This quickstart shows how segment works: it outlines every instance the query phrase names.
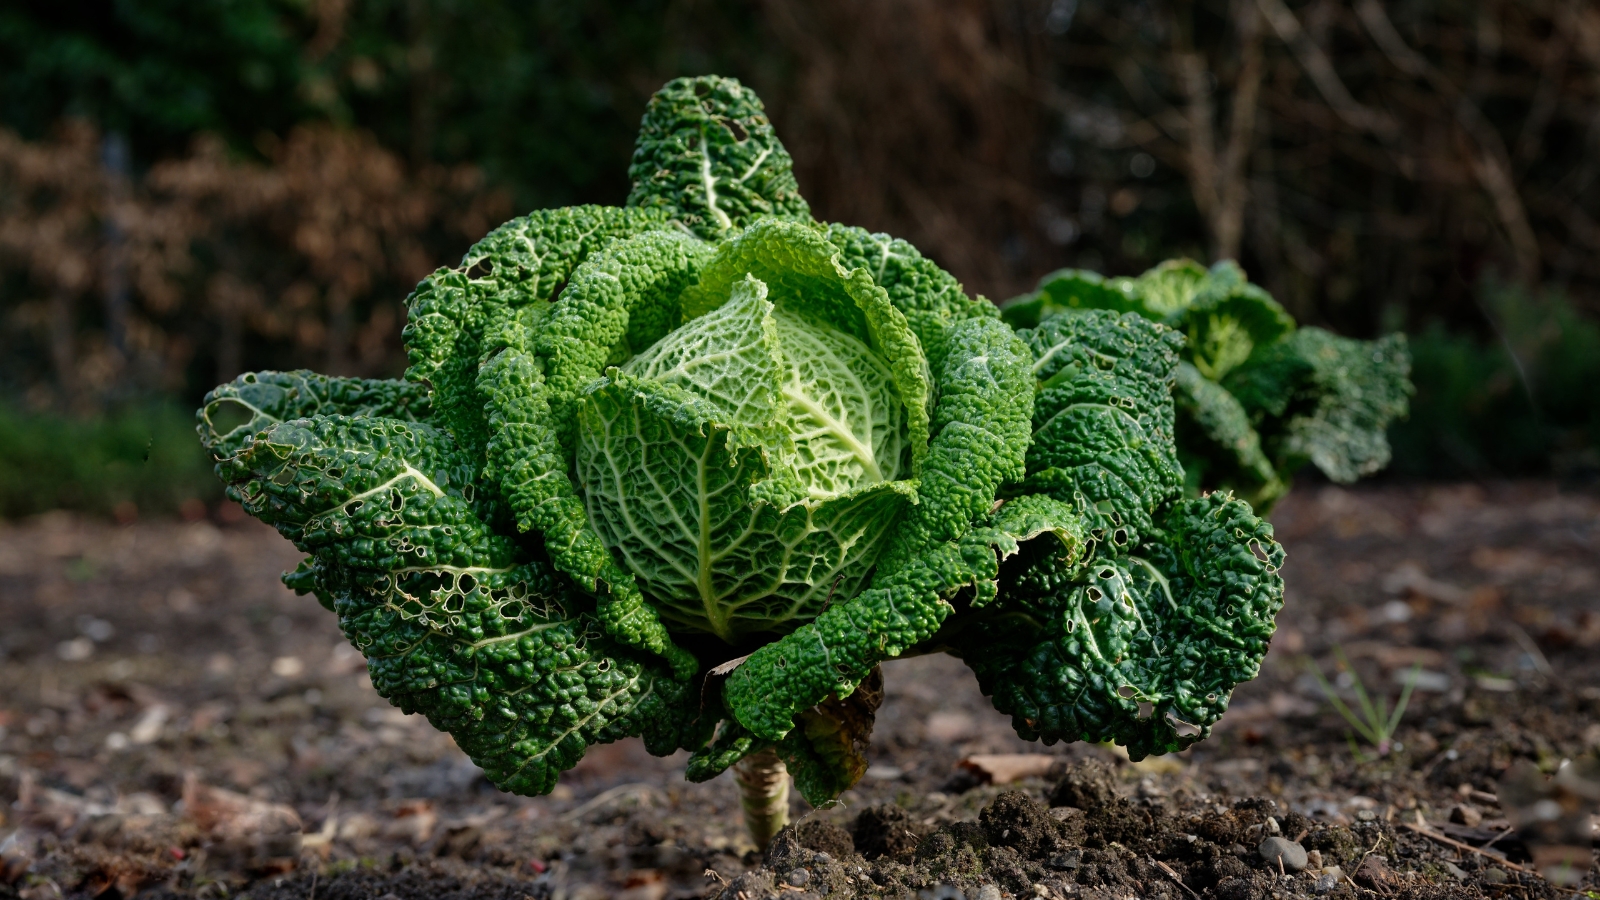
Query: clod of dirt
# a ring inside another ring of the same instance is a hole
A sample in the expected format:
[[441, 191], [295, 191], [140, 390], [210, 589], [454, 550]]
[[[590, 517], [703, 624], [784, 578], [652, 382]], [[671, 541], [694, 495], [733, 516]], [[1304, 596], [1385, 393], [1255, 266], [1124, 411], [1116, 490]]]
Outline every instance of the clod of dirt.
[[1256, 853], [1271, 867], [1282, 866], [1283, 870], [1289, 872], [1299, 872], [1305, 869], [1308, 864], [1308, 854], [1304, 847], [1295, 842], [1279, 836], [1267, 838], [1258, 845]]
[[1056, 848], [1060, 841], [1058, 823], [1044, 807], [1021, 792], [1011, 791], [999, 795], [992, 804], [980, 813], [979, 822], [991, 846], [1012, 848], [1023, 856], [1032, 859], [1043, 858]]
[[1129, 846], [1138, 846], [1152, 838], [1158, 830], [1156, 818], [1157, 811], [1147, 807], [1139, 806], [1124, 798], [1116, 798], [1088, 812], [1085, 822], [1085, 841], [1088, 846], [1108, 846], [1114, 843]]
[[1086, 810], [1096, 809], [1110, 802], [1116, 795], [1115, 791], [1116, 773], [1108, 763], [1098, 759], [1087, 759], [1069, 766], [1049, 795], [1049, 803], [1052, 807], [1068, 806]]
[[1353, 864], [1359, 859], [1365, 849], [1357, 836], [1348, 828], [1337, 824], [1312, 830], [1302, 842], [1303, 846], [1320, 851], [1326, 862], [1337, 864]]
[[836, 859], [847, 857], [857, 851], [857, 845], [848, 831], [835, 823], [819, 820], [808, 820], [798, 824], [794, 828], [795, 835], [801, 846], [809, 850], [827, 854]]
[[777, 890], [771, 873], [763, 869], [756, 869], [741, 874], [728, 883], [717, 896], [718, 900], [742, 900], [742, 898], [767, 897], [776, 894]]
[[921, 839], [916, 823], [904, 809], [894, 804], [882, 804], [864, 809], [853, 823], [850, 834], [853, 839], [853, 849], [869, 861], [885, 857], [898, 860], [907, 860], [913, 856]]
[[1353, 874], [1352, 879], [1358, 884], [1371, 890], [1381, 893], [1386, 892], [1394, 882], [1394, 878], [1388, 867], [1384, 856], [1372, 855], [1365, 858]]
[[1034, 876], [1043, 875], [1042, 868], [1026, 860], [1012, 847], [994, 846], [984, 853], [985, 869], [988, 875], [1013, 894], [1030, 894]]
[[1082, 810], [1072, 807], [1056, 807], [1049, 810], [1049, 815], [1056, 820], [1058, 832], [1064, 842], [1071, 846], [1082, 846], [1086, 835], [1086, 815]]
[[1255, 877], [1247, 875], [1227, 878], [1218, 883], [1215, 889], [1215, 896], [1220, 900], [1260, 900], [1266, 895], [1266, 889]]

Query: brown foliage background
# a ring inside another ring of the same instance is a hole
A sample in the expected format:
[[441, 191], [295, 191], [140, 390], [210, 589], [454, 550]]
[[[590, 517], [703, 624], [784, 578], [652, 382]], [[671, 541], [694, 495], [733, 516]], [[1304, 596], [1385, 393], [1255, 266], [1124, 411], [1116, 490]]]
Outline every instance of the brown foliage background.
[[[471, 167], [411, 169], [362, 132], [322, 125], [303, 126], [262, 148], [266, 164], [239, 159], [215, 137], [199, 136], [188, 156], [156, 163], [136, 182], [105, 163], [105, 140], [86, 122], [66, 122], [48, 142], [30, 143], [0, 131], [0, 257], [7, 280], [4, 329], [18, 348], [31, 342], [47, 346], [51, 372], [29, 385], [35, 406], [53, 400], [87, 408], [137, 392], [186, 390], [192, 381], [225, 381], [249, 365], [306, 366], [342, 374], [393, 375], [400, 360], [401, 299], [442, 257], [438, 247], [476, 239], [509, 215], [510, 203]], [[202, 342], [215, 370], [190, 373]]]
[[[1235, 257], [1300, 318], [1359, 335], [1435, 322], [1489, 336], [1497, 326], [1477, 287], [1486, 273], [1565, 290], [1582, 310], [1600, 309], [1600, 7], [1563, 0], [1295, 0], [764, 0], [754, 7], [711, 0], [666, 2], [656, 52], [619, 51], [615, 66], [596, 61], [582, 74], [614, 104], [617, 136], [595, 182], [559, 185], [561, 196], [619, 203], [633, 123], [652, 89], [674, 75], [713, 70], [742, 77], [763, 95], [817, 216], [905, 236], [979, 292], [1000, 300], [1031, 288], [1042, 274], [1069, 265], [1129, 275], [1170, 256]], [[398, 374], [401, 302], [415, 280], [513, 213], [512, 204], [477, 167], [427, 161], [449, 75], [428, 51], [431, 32], [414, 26], [388, 77], [411, 80], [408, 137], [387, 143], [348, 123], [311, 122], [236, 148], [202, 134], [185, 155], [152, 161], [132, 176], [108, 161], [108, 139], [73, 121], [45, 141], [0, 134], [0, 335], [18, 351], [0, 366], [0, 381], [23, 388], [37, 405], [58, 400], [90, 406], [120, 393], [160, 390], [194, 393], [245, 368], [303, 366], [350, 374]], [[342, 44], [371, 3], [323, 4], [306, 55], [365, 78]], [[694, 34], [715, 36], [715, 53], [674, 52]]]

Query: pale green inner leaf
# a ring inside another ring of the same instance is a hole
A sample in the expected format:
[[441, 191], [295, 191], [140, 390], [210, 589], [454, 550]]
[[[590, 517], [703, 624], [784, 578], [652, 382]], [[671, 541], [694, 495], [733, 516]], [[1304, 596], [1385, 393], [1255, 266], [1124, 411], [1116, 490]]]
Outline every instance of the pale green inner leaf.
[[735, 284], [726, 303], [684, 325], [623, 366], [622, 372], [588, 396], [581, 412], [577, 467], [593, 523], [611, 549], [640, 579], [664, 619], [735, 641], [743, 634], [788, 631], [815, 617], [831, 599], [847, 600], [864, 586], [881, 545], [912, 496], [909, 483], [898, 482], [906, 438], [906, 415], [887, 366], [862, 340], [767, 299], [766, 285], [748, 276]]
[[832, 328], [811, 323], [780, 309], [774, 315], [787, 373], [781, 390], [789, 411], [796, 450], [795, 470], [812, 498], [832, 497], [858, 486], [896, 480], [905, 428], [903, 409], [893, 388], [890, 369], [860, 340]]

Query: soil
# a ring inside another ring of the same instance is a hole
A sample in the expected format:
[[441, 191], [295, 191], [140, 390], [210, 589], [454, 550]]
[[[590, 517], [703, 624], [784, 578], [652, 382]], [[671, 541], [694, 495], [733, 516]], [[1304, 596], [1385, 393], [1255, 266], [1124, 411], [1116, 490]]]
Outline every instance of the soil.
[[[519, 798], [496, 792], [445, 736], [382, 702], [324, 609], [282, 587], [276, 577], [297, 555], [275, 532], [222, 510], [210, 520], [117, 525], [59, 515], [0, 526], [0, 899], [75, 897], [452, 898], [918, 897], [1287, 900], [1291, 898], [1600, 897], [1591, 836], [1578, 834], [1583, 860], [1551, 882], [1547, 834], [1500, 792], [1520, 777], [1549, 794], [1542, 777], [1600, 748], [1600, 498], [1538, 482], [1476, 486], [1302, 487], [1272, 515], [1287, 552], [1288, 600], [1260, 679], [1240, 688], [1213, 737], [1181, 754], [1131, 763], [1107, 747], [1023, 743], [986, 701], [962, 663], [942, 655], [887, 664], [868, 776], [827, 811], [793, 800], [793, 826], [763, 856], [745, 838], [730, 775], [697, 786], [681, 780], [685, 756], [652, 759], [635, 740], [594, 748], [549, 797]], [[1357, 736], [1330, 705], [1307, 663], [1313, 660], [1353, 703], [1356, 682], [1393, 702], [1406, 678], [1417, 686], [1386, 753]], [[1010, 784], [986, 783], [984, 754], [1048, 754], [1032, 776]], [[1292, 843], [1281, 870], [1257, 850]]]

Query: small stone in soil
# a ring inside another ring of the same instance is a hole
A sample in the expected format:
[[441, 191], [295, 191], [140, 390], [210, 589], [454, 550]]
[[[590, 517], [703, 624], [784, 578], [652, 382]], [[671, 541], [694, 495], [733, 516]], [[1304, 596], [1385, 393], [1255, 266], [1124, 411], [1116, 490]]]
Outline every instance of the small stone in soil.
[[1442, 866], [1450, 875], [1458, 880], [1465, 880], [1468, 876], [1467, 872], [1452, 863], [1448, 861], [1443, 861]]
[[1482, 813], [1475, 807], [1469, 804], [1458, 804], [1452, 808], [1449, 821], [1469, 827], [1477, 827], [1482, 821]]
[[1320, 895], [1326, 894], [1332, 892], [1338, 884], [1338, 879], [1332, 875], [1325, 874], [1318, 878], [1313, 887], [1313, 892]]
[[984, 884], [978, 891], [974, 900], [1002, 900], [1002, 895], [1000, 890], [996, 885], [990, 884]]
[[1482, 878], [1483, 881], [1491, 884], [1506, 884], [1509, 880], [1509, 875], [1504, 870], [1497, 867], [1491, 867], [1483, 871]]
[[790, 872], [786, 879], [787, 883], [795, 887], [803, 887], [810, 882], [810, 872], [804, 868], [799, 868]]
[[1052, 855], [1048, 862], [1050, 868], [1058, 870], [1072, 870], [1080, 867], [1082, 858], [1082, 849], [1074, 849], [1069, 851]]
[[1308, 863], [1308, 852], [1299, 844], [1282, 837], [1270, 837], [1260, 843], [1257, 849], [1258, 854], [1273, 867], [1280, 863], [1285, 871], [1296, 872], [1304, 870]]
[[1308, 866], [1314, 869], [1320, 869], [1324, 865], [1321, 850], [1313, 849], [1307, 852]]

